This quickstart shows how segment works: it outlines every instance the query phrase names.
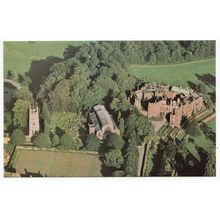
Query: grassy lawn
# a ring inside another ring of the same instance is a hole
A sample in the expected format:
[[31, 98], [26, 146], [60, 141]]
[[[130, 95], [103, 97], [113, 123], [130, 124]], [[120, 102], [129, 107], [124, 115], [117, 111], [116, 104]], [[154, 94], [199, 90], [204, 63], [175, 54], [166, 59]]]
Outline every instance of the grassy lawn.
[[66, 47], [67, 49], [68, 45], [70, 45], [77, 46], [86, 42], [76, 41], [37, 41], [32, 43], [25, 41], [15, 42], [17, 41], [11, 42], [8, 41], [4, 42], [4, 76], [9, 70], [17, 74], [19, 73], [22, 74], [28, 71], [30, 67], [31, 62], [35, 60], [39, 60], [44, 59], [47, 57], [52, 56], [56, 57], [63, 58], [63, 53]]
[[211, 128], [213, 132], [216, 132], [216, 118], [213, 119], [208, 122], [207, 121], [207, 125]]
[[77, 152], [60, 152], [40, 150], [33, 150], [17, 149], [13, 163], [13, 167], [21, 174], [25, 174], [27, 170], [27, 172], [35, 173], [39, 173], [43, 176], [52, 177], [62, 177], [60, 176], [67, 177], [91, 177], [102, 176], [100, 171], [101, 169], [101, 162], [98, 157], [98, 155], [89, 154]]
[[186, 146], [187, 150], [199, 161], [201, 160], [200, 156], [197, 151], [196, 148], [195, 144], [193, 143], [188, 143]]
[[204, 60], [186, 63], [169, 65], [159, 65], [155, 66], [149, 65], [141, 65], [133, 64], [135, 65], [130, 65], [129, 70], [130, 73], [141, 79], [145, 79], [147, 81], [158, 82], [162, 82], [184, 87], [188, 86], [187, 81], [191, 81], [197, 84], [200, 82], [197, 78], [195, 74], [200, 74], [200, 75], [209, 73], [210, 74], [215, 75], [215, 59], [207, 59], [209, 60]]

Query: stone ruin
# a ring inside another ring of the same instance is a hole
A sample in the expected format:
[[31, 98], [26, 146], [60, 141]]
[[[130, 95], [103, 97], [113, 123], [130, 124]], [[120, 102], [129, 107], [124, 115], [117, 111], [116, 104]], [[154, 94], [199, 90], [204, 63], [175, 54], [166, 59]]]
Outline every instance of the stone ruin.
[[191, 117], [192, 115], [197, 113], [205, 109], [202, 96], [194, 90], [188, 88], [184, 89], [180, 87], [170, 86], [166, 84], [148, 83], [144, 83], [135, 90], [131, 92], [129, 99], [134, 105], [140, 113], [146, 116], [151, 119], [158, 119], [162, 117], [165, 117], [170, 125], [174, 127], [179, 127], [181, 123], [183, 116], [187, 117]]

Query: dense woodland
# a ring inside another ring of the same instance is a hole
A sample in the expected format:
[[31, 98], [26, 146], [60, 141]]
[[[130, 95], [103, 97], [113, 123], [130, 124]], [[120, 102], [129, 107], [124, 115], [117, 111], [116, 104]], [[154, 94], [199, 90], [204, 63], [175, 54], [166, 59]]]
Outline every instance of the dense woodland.
[[[137, 146], [142, 144], [146, 137], [154, 137], [154, 131], [152, 125], [146, 117], [139, 115], [127, 99], [130, 90], [134, 89], [139, 80], [127, 72], [129, 64], [152, 64], [152, 65], [177, 63], [210, 58], [215, 56], [215, 41], [209, 41], [115, 41], [113, 42], [96, 42], [86, 43], [80, 46], [69, 46], [64, 52], [64, 58], [58, 62], [57, 58], [51, 57], [44, 61], [38, 61], [33, 65], [28, 73], [22, 73], [16, 77], [12, 72], [9, 72], [7, 77], [20, 82], [23, 87], [15, 93], [14, 98], [5, 106], [4, 123], [4, 130], [11, 134], [11, 144], [15, 145], [24, 143], [24, 137], [27, 133], [28, 123], [28, 115], [27, 113], [30, 103], [35, 103], [40, 107], [41, 113], [40, 115], [42, 132], [38, 136], [34, 138], [33, 143], [39, 147], [53, 147], [69, 149], [85, 149], [97, 151], [100, 153], [103, 164], [103, 175], [122, 176], [136, 176], [137, 169], [138, 151]], [[104, 104], [106, 108], [113, 116], [115, 121], [121, 132], [121, 136], [113, 134], [108, 137], [104, 142], [100, 142], [94, 134], [88, 135], [87, 121], [88, 115], [94, 105], [99, 103]], [[187, 162], [182, 155], [184, 150], [177, 148], [178, 143], [170, 139], [168, 144], [160, 143], [162, 147], [159, 148], [159, 155], [161, 159], [152, 171], [151, 175], [164, 175], [165, 163], [167, 159], [172, 161], [173, 165], [182, 170], [188, 166]], [[213, 166], [204, 162], [204, 167], [202, 175], [209, 175], [213, 170]], [[214, 158], [213, 153], [204, 157], [207, 162], [208, 158]], [[177, 164], [177, 157], [181, 164]]]

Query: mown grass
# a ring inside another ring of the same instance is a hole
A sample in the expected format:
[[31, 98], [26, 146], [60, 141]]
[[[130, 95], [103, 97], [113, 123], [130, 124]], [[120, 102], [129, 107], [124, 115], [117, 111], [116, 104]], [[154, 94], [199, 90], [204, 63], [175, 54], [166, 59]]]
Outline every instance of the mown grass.
[[207, 121], [207, 125], [211, 128], [213, 132], [216, 132], [216, 118], [213, 119], [208, 122]]
[[76, 46], [86, 43], [82, 41], [39, 41], [33, 42], [21, 41], [17, 41], [9, 42], [11, 41], [7, 41], [5, 42], [4, 43], [4, 75], [6, 75], [8, 71], [12, 71], [16, 74], [22, 74], [28, 71], [30, 67], [32, 61], [44, 59], [50, 56], [59, 57], [59, 58], [63, 58], [63, 53], [64, 51], [69, 45]]
[[25, 175], [26, 171], [37, 174], [39, 173], [43, 176], [52, 177], [87, 177], [92, 176], [90, 177], [102, 176], [101, 171], [101, 162], [98, 155], [82, 153], [78, 152], [68, 152], [44, 150], [38, 149], [40, 150], [33, 150], [17, 149], [13, 157], [12, 166], [21, 174]]
[[196, 74], [200, 74], [201, 75], [209, 73], [209, 74], [214, 75], [215, 75], [215, 58], [211, 59], [197, 61], [185, 63], [169, 65], [159, 65], [155, 66], [149, 65], [141, 65], [133, 64], [135, 65], [130, 65], [129, 70], [130, 73], [138, 78], [153, 82], [162, 82], [184, 87], [188, 86], [187, 81], [190, 81], [196, 83], [196, 84], [201, 83], [196, 76]]

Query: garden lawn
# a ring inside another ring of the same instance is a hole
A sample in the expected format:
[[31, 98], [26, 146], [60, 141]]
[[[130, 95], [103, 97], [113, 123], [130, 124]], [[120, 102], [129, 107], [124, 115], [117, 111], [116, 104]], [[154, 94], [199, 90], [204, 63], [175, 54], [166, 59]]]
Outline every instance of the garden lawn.
[[12, 166], [21, 174], [25, 174], [27, 172], [38, 174], [39, 172], [42, 176], [53, 177], [91, 177], [102, 176], [101, 171], [100, 173], [101, 167], [101, 162], [98, 155], [76, 152], [65, 152], [59, 151], [61, 152], [46, 150], [35, 150], [17, 149], [15, 155]]

